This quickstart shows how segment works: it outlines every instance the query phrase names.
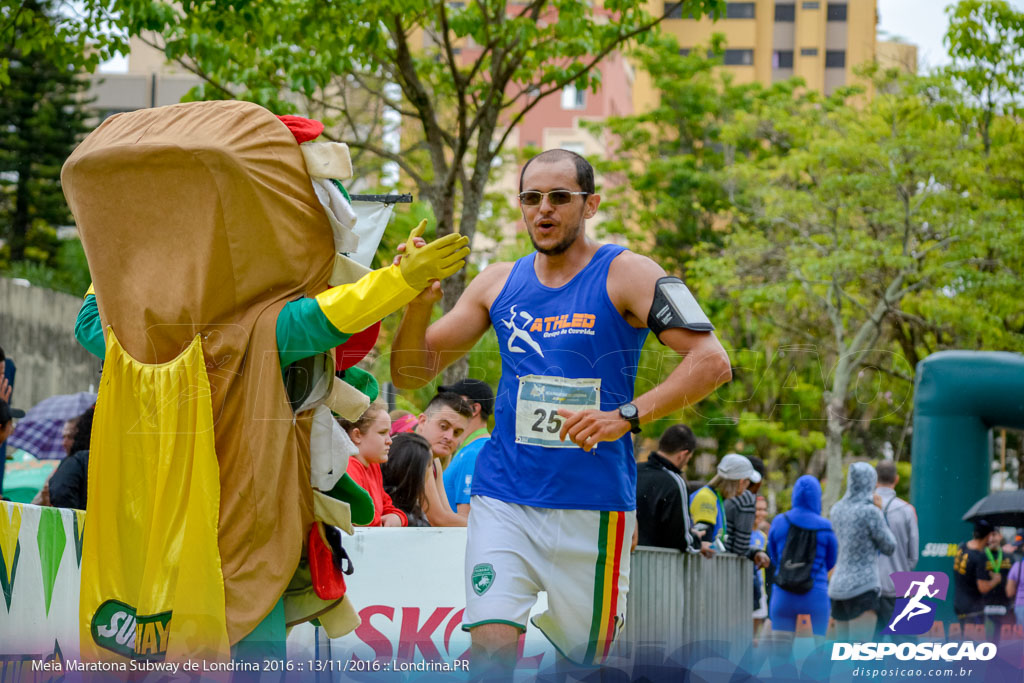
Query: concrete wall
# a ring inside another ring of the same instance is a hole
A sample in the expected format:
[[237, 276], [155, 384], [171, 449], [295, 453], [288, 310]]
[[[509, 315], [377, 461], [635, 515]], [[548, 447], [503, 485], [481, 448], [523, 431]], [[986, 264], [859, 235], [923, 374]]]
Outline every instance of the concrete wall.
[[39, 287], [22, 286], [12, 279], [0, 278], [0, 346], [17, 367], [13, 403], [17, 408], [28, 409], [43, 399], [56, 395], [96, 389], [99, 383], [99, 360], [84, 350], [74, 338], [74, 325], [81, 302], [80, 298]]

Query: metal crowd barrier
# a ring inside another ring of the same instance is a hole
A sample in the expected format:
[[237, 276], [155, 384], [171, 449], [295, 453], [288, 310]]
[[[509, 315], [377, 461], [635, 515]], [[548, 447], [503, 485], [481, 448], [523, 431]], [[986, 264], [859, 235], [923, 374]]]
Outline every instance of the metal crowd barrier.
[[747, 559], [733, 554], [720, 554], [710, 559], [674, 550], [641, 546], [632, 553], [626, 623], [622, 635], [625, 642], [664, 646], [668, 652], [691, 642], [726, 641], [744, 649], [751, 643], [753, 635], [753, 563]]

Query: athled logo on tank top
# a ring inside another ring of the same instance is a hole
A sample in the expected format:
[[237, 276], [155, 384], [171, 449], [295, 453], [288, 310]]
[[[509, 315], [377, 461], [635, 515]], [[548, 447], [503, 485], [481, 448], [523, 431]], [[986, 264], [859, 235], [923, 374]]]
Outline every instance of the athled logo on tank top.
[[510, 317], [506, 320], [502, 320], [503, 325], [511, 332], [507, 343], [508, 351], [515, 353], [527, 353], [529, 348], [544, 357], [536, 337], [549, 338], [569, 334], [595, 335], [596, 316], [588, 313], [567, 313], [553, 316], [537, 317], [524, 310], [517, 310], [517, 305], [513, 305], [510, 310]]

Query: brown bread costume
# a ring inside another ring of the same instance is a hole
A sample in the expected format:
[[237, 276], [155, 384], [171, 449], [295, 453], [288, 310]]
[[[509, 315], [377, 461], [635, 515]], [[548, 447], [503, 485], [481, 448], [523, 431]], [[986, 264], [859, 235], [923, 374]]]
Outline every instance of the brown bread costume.
[[61, 180], [85, 247], [104, 329], [113, 330], [125, 352], [141, 364], [162, 364], [179, 357], [199, 334], [210, 387], [220, 491], [218, 537], [229, 643], [235, 643], [248, 634], [269, 613], [294, 577], [315, 512], [310, 480], [310, 411], [294, 415], [283, 384], [276, 339], [277, 317], [286, 302], [325, 291], [334, 263], [335, 246], [329, 222], [313, 191], [302, 153], [288, 128], [266, 109], [250, 103], [224, 101], [183, 104], [113, 116], [87, 137], [65, 164]]

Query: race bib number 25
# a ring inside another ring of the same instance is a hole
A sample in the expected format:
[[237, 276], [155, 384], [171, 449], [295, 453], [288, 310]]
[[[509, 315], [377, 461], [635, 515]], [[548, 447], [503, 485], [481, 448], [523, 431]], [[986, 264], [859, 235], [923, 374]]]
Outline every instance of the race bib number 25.
[[565, 378], [534, 375], [529, 375], [520, 378], [517, 400], [516, 421], [516, 443], [553, 448], [579, 448], [569, 440], [561, 441], [558, 436], [564, 421], [556, 412], [560, 409], [575, 411], [600, 408], [600, 378]]

